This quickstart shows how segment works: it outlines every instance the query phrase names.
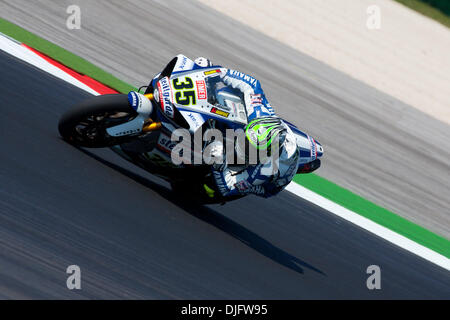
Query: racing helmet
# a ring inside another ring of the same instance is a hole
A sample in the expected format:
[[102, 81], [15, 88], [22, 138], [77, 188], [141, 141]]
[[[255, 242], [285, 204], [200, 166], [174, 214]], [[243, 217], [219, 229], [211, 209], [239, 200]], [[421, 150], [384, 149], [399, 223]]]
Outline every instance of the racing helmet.
[[293, 162], [289, 159], [297, 158], [295, 156], [298, 150], [295, 137], [289, 128], [284, 124], [280, 118], [274, 117], [262, 117], [253, 120], [246, 126], [244, 131], [245, 135], [244, 141], [237, 141], [235, 148], [238, 160], [245, 162], [246, 165], [255, 165], [264, 162], [266, 156], [278, 158], [282, 162]]

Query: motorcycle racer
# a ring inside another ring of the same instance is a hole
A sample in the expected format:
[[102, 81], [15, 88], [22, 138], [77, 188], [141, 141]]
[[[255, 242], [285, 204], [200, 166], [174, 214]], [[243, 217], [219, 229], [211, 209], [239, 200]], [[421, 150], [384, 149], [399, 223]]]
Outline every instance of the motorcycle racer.
[[249, 75], [211, 63], [208, 59], [201, 58], [194, 61], [179, 53], [148, 84], [126, 94], [114, 94], [95, 96], [79, 103], [63, 114], [58, 123], [58, 129], [62, 137], [73, 145], [90, 148], [109, 148], [123, 158], [143, 169], [169, 182], [174, 192], [204, 204], [225, 203], [253, 194], [267, 198], [277, 194], [289, 184], [296, 173], [308, 173], [318, 169], [324, 148], [315, 139], [292, 124], [276, 115], [265, 95], [258, 80]]

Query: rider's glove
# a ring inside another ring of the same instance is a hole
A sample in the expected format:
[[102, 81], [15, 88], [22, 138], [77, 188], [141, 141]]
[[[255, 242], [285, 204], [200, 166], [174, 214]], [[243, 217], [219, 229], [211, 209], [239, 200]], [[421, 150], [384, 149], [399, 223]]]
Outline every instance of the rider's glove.
[[210, 198], [214, 198], [215, 194], [215, 191], [206, 184], [204, 184], [203, 187], [205, 191], [205, 194]]

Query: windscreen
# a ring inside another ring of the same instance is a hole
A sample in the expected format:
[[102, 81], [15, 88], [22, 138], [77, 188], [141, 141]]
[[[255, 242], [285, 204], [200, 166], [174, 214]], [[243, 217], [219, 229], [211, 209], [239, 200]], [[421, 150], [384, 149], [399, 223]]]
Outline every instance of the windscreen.
[[206, 86], [207, 86], [208, 102], [209, 103], [215, 106], [217, 106], [228, 111], [235, 111], [232, 108], [232, 103], [245, 105], [243, 94], [240, 90], [232, 88], [231, 86], [228, 86], [224, 83], [219, 75], [215, 76], [212, 76], [205, 78]]

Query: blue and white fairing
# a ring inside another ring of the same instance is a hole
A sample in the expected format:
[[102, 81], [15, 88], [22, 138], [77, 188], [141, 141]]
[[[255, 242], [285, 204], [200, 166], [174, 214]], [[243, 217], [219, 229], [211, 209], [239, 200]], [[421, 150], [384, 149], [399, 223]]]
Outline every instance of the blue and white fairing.
[[[275, 112], [268, 102], [258, 80], [248, 75], [219, 66], [201, 67], [185, 56], [179, 54], [170, 77], [161, 78], [159, 73], [152, 81], [152, 85], [156, 102], [161, 106], [157, 108], [158, 117], [168, 132], [172, 132], [176, 125], [175, 108], [180, 113], [188, 125], [191, 133], [195, 133], [208, 119], [214, 119], [224, 123], [230, 128], [244, 128], [248, 122], [258, 117], [275, 116]], [[320, 143], [307, 134], [302, 132], [292, 124], [285, 121], [294, 134], [300, 151], [299, 165], [313, 161], [323, 155], [323, 149]], [[251, 95], [242, 96], [236, 100], [236, 95], [230, 91], [238, 86], [240, 92], [251, 90]], [[218, 91], [214, 88], [225, 78], [224, 88]], [[219, 103], [213, 104], [212, 97]]]

